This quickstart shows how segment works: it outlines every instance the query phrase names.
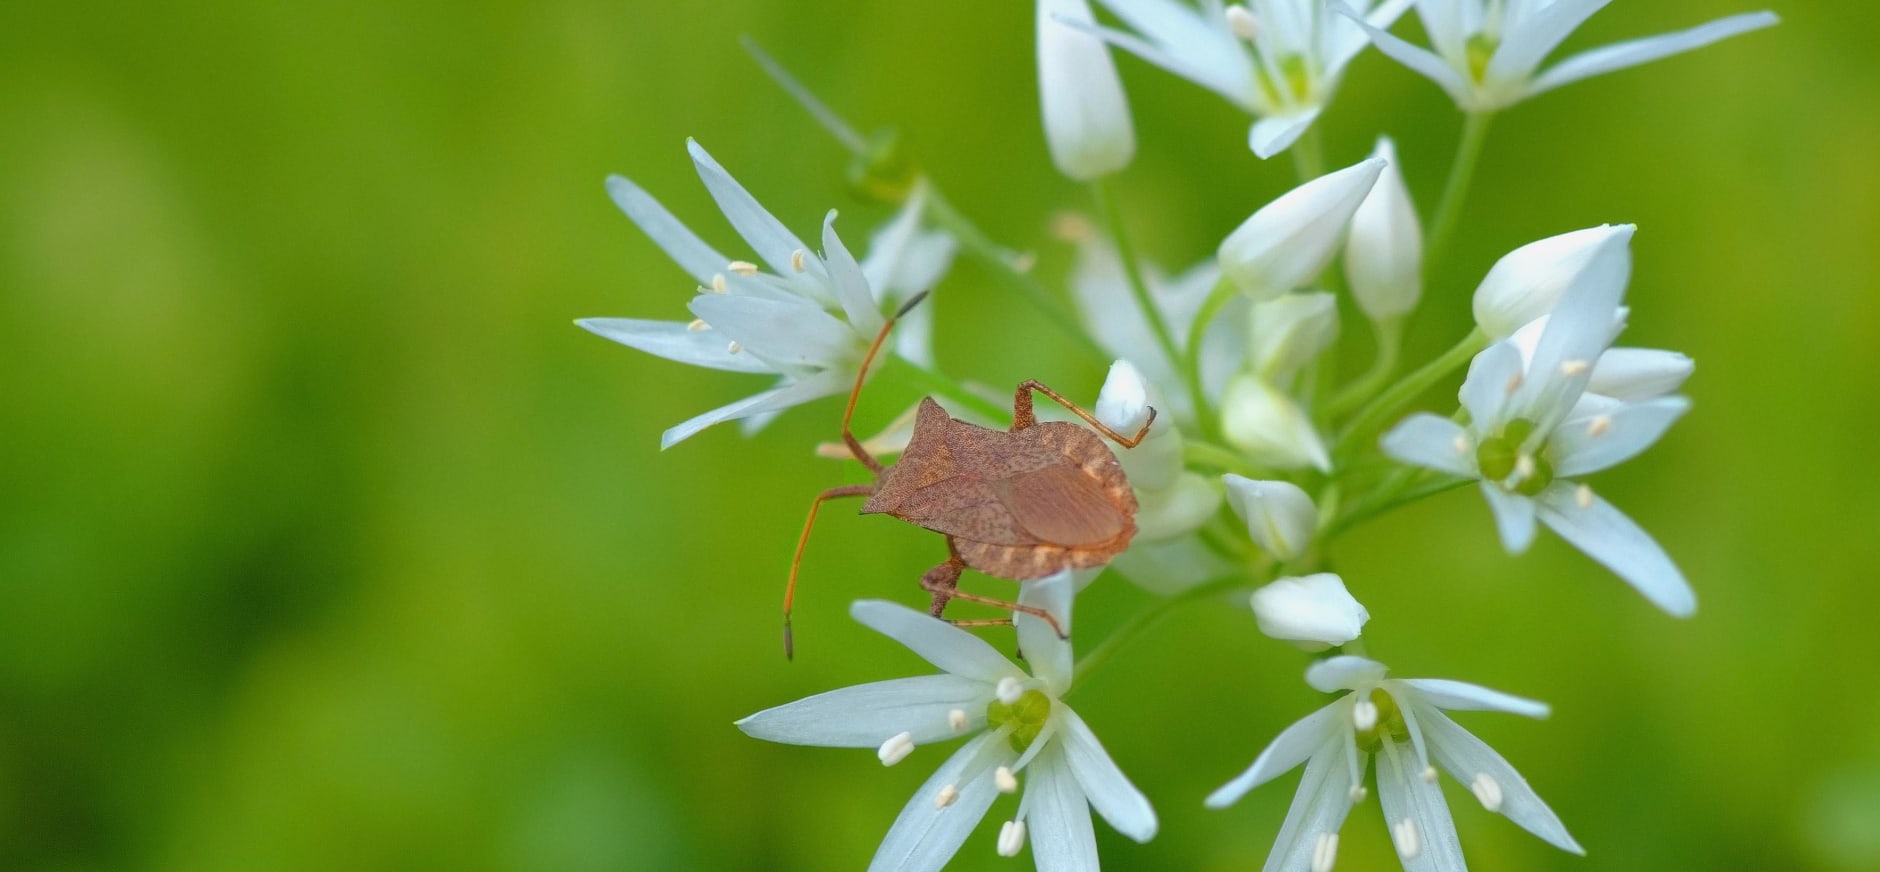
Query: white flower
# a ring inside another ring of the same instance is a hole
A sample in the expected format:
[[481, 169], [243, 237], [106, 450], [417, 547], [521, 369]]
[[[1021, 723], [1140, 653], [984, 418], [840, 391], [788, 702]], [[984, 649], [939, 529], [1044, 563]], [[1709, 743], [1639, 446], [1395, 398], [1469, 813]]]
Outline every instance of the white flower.
[[1257, 376], [1245, 374], [1230, 382], [1221, 400], [1221, 418], [1223, 435], [1230, 444], [1248, 453], [1253, 461], [1262, 465], [1283, 469], [1314, 467], [1324, 471], [1330, 471], [1331, 459], [1323, 440], [1305, 411], [1289, 396]]
[[1565, 291], [1576, 283], [1593, 262], [1596, 255], [1615, 240], [1629, 241], [1637, 227], [1627, 224], [1600, 226], [1561, 234], [1521, 246], [1498, 260], [1475, 291], [1472, 302], [1473, 313], [1478, 326], [1492, 339], [1506, 338], [1522, 327], [1551, 312]]
[[[1579, 416], [1586, 414], [1612, 411], [1624, 403], [1660, 398], [1674, 394], [1694, 371], [1694, 362], [1682, 353], [1669, 350], [1621, 347], [1604, 350], [1594, 364], [1587, 386], [1572, 414]], [[1551, 318], [1543, 316], [1517, 330], [1508, 340], [1521, 353], [1524, 372], [1531, 365], [1540, 340]], [[1615, 318], [1614, 335], [1623, 327], [1625, 309], [1621, 307], [1620, 316]]]
[[[779, 222], [695, 142], [687, 142], [699, 175], [728, 220], [764, 264], [728, 259], [699, 238], [641, 188], [619, 175], [608, 178], [608, 191], [622, 211], [701, 285], [689, 307], [696, 318], [689, 323], [617, 318], [584, 318], [576, 324], [608, 339], [682, 363], [736, 372], [773, 374], [781, 378], [776, 387], [693, 418], [664, 432], [661, 448], [669, 447], [713, 424], [741, 418], [759, 425], [781, 410], [849, 389], [867, 346], [883, 323], [882, 306], [893, 303], [888, 288], [901, 295], [927, 287], [951, 257], [951, 244], [919, 231], [905, 211], [877, 241], [884, 255], [871, 259], [871, 270], [859, 265], [833, 230], [834, 210], [824, 218], [821, 254], [810, 249]], [[871, 290], [871, 274], [882, 282]]]
[[1330, 872], [1336, 859], [1339, 829], [1351, 809], [1365, 798], [1364, 773], [1371, 759], [1376, 756], [1379, 798], [1393, 842], [1404, 868], [1413, 872], [1460, 872], [1466, 868], [1454, 824], [1436, 776], [1438, 767], [1467, 787], [1487, 810], [1501, 814], [1553, 846], [1577, 854], [1585, 854], [1554, 813], [1498, 753], [1450, 719], [1442, 710], [1491, 710], [1544, 719], [1548, 706], [1463, 682], [1433, 679], [1387, 679], [1384, 665], [1356, 656], [1338, 656], [1313, 664], [1306, 672], [1307, 683], [1321, 692], [1349, 692], [1283, 731], [1244, 773], [1206, 798], [1208, 807], [1225, 808], [1256, 787], [1304, 763], [1305, 773], [1264, 870], [1308, 870]]
[[1250, 536], [1256, 544], [1282, 562], [1295, 560], [1306, 552], [1317, 529], [1318, 513], [1313, 500], [1299, 486], [1283, 481], [1259, 481], [1230, 473], [1223, 476], [1229, 502], [1235, 513], [1245, 521]]
[[[1386, 25], [1362, 24], [1381, 51], [1443, 87], [1464, 111], [1496, 111], [1562, 85], [1692, 50], [1734, 35], [1773, 25], [1779, 18], [1768, 11], [1730, 16], [1678, 32], [1622, 42], [1579, 53], [1539, 73], [1541, 62], [1590, 16], [1608, 4], [1609, 0], [1419, 0], [1417, 8], [1433, 45], [1434, 52], [1413, 45], [1384, 31]], [[1359, 20], [1362, 10], [1345, 10], [1354, 22]]]
[[1260, 631], [1271, 638], [1298, 643], [1307, 650], [1319, 650], [1348, 643], [1359, 637], [1369, 617], [1367, 610], [1351, 596], [1340, 577], [1331, 573], [1318, 573], [1302, 577], [1283, 577], [1256, 590], [1251, 596], [1251, 603]]
[[[1215, 92], [1257, 117], [1249, 135], [1250, 147], [1262, 159], [1284, 151], [1310, 127], [1334, 95], [1345, 67], [1366, 45], [1365, 33], [1355, 24], [1331, 12], [1323, 0], [1248, 0], [1246, 5], [1223, 6], [1220, 0], [1201, 0], [1198, 9], [1176, 0], [1099, 0], [1137, 32], [1100, 31], [1107, 40], [1153, 64]], [[1409, 7], [1411, 0], [1360, 1], [1358, 5], [1373, 26], [1387, 27]]]
[[1334, 294], [1320, 291], [1284, 295], [1255, 305], [1250, 316], [1249, 342], [1251, 371], [1269, 381], [1282, 382], [1312, 363], [1336, 340], [1339, 330], [1337, 303]]
[[1632, 401], [1587, 396], [1587, 388], [1613, 334], [1615, 317], [1630, 269], [1628, 234], [1610, 236], [1600, 245], [1563, 296], [1539, 336], [1530, 362], [1511, 339], [1496, 343], [1475, 357], [1459, 395], [1469, 419], [1467, 425], [1423, 412], [1407, 419], [1382, 438], [1385, 453], [1403, 462], [1480, 481], [1507, 551], [1519, 555], [1533, 542], [1537, 519], [1625, 580], [1663, 610], [1680, 617], [1695, 610], [1695, 595], [1672, 561], [1645, 531], [1574, 478], [1614, 466], [1648, 449], [1690, 406], [1682, 396], [1660, 396]]
[[[1158, 414], [1147, 435], [1135, 448], [1115, 451], [1136, 494], [1139, 506], [1135, 520], [1142, 541], [1159, 541], [1187, 534], [1199, 528], [1217, 512], [1223, 496], [1202, 474], [1186, 470], [1183, 459], [1183, 439], [1173, 419]], [[1140, 371], [1127, 360], [1116, 360], [1101, 390], [1094, 412], [1099, 420], [1119, 433], [1132, 434], [1140, 429], [1151, 407], [1161, 408], [1161, 394], [1144, 379]]]
[[1039, 0], [1037, 7], [1037, 48], [1041, 102], [1046, 138], [1054, 162], [1063, 174], [1085, 182], [1124, 168], [1134, 156], [1135, 139], [1122, 86], [1106, 45], [1088, 30], [1071, 26], [1071, 21], [1088, 28], [1094, 23], [1086, 0]]
[[1216, 253], [1224, 274], [1256, 301], [1271, 299], [1308, 284], [1326, 267], [1344, 239], [1347, 226], [1384, 168], [1383, 160], [1370, 159], [1301, 184], [1255, 212], [1224, 240]]
[[[1061, 699], [1073, 676], [1072, 647], [1042, 620], [1023, 613], [1014, 615], [1020, 647], [1033, 668], [1029, 675], [977, 636], [920, 612], [884, 601], [861, 601], [850, 609], [854, 619], [896, 640], [942, 670], [942, 674], [877, 682], [824, 693], [746, 717], [736, 725], [752, 737], [800, 745], [875, 748], [885, 764], [894, 765], [926, 744], [967, 738], [917, 791], [890, 828], [870, 866], [872, 870], [939, 870], [949, 861], [1001, 794], [1024, 788], [1015, 816], [1004, 826], [995, 849], [1000, 855], [1014, 856], [1029, 837], [1039, 870], [1098, 869], [1095, 836], [1089, 812], [1093, 808], [1121, 833], [1141, 843], [1155, 836], [1158, 821], [1148, 801], [1115, 765], [1090, 729]], [[1020, 603], [1048, 611], [1068, 633], [1073, 580], [1067, 572], [1022, 585]]]
[[1422, 290], [1422, 235], [1415, 209], [1402, 174], [1391, 139], [1380, 137], [1371, 156], [1386, 163], [1381, 175], [1352, 218], [1345, 253], [1346, 277], [1356, 304], [1374, 322], [1399, 320], [1415, 308]]

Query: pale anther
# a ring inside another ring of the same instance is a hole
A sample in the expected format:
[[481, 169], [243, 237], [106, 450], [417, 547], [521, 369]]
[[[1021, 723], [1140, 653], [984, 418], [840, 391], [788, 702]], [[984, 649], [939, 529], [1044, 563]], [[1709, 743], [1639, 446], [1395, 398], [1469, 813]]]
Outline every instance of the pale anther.
[[1377, 724], [1378, 710], [1375, 704], [1368, 699], [1363, 699], [1354, 704], [1352, 712], [1353, 723], [1355, 728], [1360, 731], [1369, 731]]
[[1455, 450], [1458, 455], [1466, 455], [1470, 453], [1471, 449], [1471, 442], [1467, 434], [1459, 433], [1454, 439], [1452, 443]]
[[1011, 677], [1004, 677], [998, 682], [995, 689], [995, 694], [998, 700], [1007, 705], [1015, 704], [1022, 695], [1024, 690], [1022, 683], [1018, 679]]
[[1363, 802], [1368, 796], [1368, 792], [1366, 788], [1360, 785], [1353, 785], [1348, 792], [1348, 797], [1351, 803], [1355, 804]]
[[1258, 21], [1251, 11], [1242, 5], [1236, 4], [1227, 7], [1224, 14], [1227, 23], [1233, 34], [1241, 39], [1251, 41], [1255, 39], [1258, 33]]
[[714, 293], [723, 294], [728, 293], [728, 285], [724, 275], [722, 273], [713, 275], [711, 282], [711, 288]]
[[892, 766], [905, 759], [915, 748], [911, 732], [902, 732], [890, 738], [881, 745], [878, 751], [878, 757], [884, 766]]
[[1478, 773], [1470, 785], [1471, 790], [1484, 808], [1491, 812], [1500, 812], [1503, 800], [1503, 794], [1499, 783], [1487, 773]]
[[1533, 456], [1525, 453], [1518, 456], [1514, 468], [1514, 474], [1517, 479], [1524, 481], [1533, 477], [1536, 471], [1536, 463]]
[[953, 804], [959, 798], [959, 791], [956, 786], [950, 784], [944, 786], [935, 797], [934, 802], [935, 809], [943, 809]]
[[1074, 212], [1060, 212], [1052, 218], [1052, 232], [1055, 237], [1067, 242], [1082, 242], [1094, 235], [1095, 229], [1091, 222], [1083, 216]]
[[695, 319], [688, 323], [686, 329], [690, 332], [699, 332], [709, 329], [709, 324], [702, 319]]
[[1009, 767], [1000, 766], [995, 770], [994, 777], [995, 785], [998, 791], [1003, 794], [1013, 794], [1018, 788], [1018, 782], [1015, 775]]
[[1509, 378], [1505, 388], [1506, 393], [1511, 395], [1518, 391], [1524, 382], [1523, 374], [1517, 373]]
[[1590, 370], [1591, 365], [1588, 361], [1581, 359], [1567, 360], [1561, 364], [1560, 370], [1562, 374], [1571, 377], [1583, 374]]
[[730, 354], [737, 354], [742, 351], [743, 347], [739, 342], [733, 340], [728, 343], [727, 349]]
[[1014, 270], [1020, 273], [1027, 273], [1035, 266], [1037, 258], [1034, 252], [1023, 252], [1015, 256], [1010, 260], [1010, 264]]
[[1575, 496], [1575, 501], [1578, 506], [1583, 509], [1591, 508], [1594, 501], [1594, 495], [1592, 490], [1589, 485], [1582, 484], [1576, 489]]
[[1002, 825], [997, 844], [997, 854], [1004, 857], [1014, 857], [1021, 851], [1024, 845], [1026, 836], [1026, 826], [1022, 820], [1013, 820], [1006, 822]]
[[1612, 416], [1603, 414], [1595, 417], [1588, 423], [1587, 432], [1589, 436], [1598, 437], [1603, 435], [1611, 429], [1613, 422]]
[[806, 253], [803, 249], [795, 249], [791, 255], [791, 265], [793, 270], [797, 272], [801, 272], [805, 271]]
[[1399, 854], [1403, 860], [1411, 860], [1420, 855], [1421, 849], [1420, 837], [1415, 822], [1406, 817], [1391, 828], [1392, 837]]
[[1331, 872], [1336, 859], [1338, 844], [1338, 834], [1334, 832], [1325, 832], [1318, 835], [1314, 848], [1310, 869], [1314, 872]]
[[949, 711], [948, 716], [948, 726], [955, 732], [961, 732], [967, 729], [969, 725], [969, 721], [967, 713], [962, 709], [955, 708]]
[[1420, 774], [1420, 778], [1427, 783], [1435, 783], [1438, 779], [1438, 771], [1432, 766], [1426, 766]]

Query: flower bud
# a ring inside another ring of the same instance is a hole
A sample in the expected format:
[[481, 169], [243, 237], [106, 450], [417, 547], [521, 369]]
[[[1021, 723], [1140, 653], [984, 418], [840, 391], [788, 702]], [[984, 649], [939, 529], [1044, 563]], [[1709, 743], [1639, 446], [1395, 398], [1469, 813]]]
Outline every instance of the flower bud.
[[1193, 532], [1215, 515], [1222, 500], [1222, 493], [1198, 472], [1183, 472], [1167, 487], [1152, 491], [1137, 487], [1138, 511], [1135, 519], [1138, 529], [1138, 537], [1143, 541], [1167, 540]]
[[1337, 338], [1339, 326], [1336, 297], [1324, 291], [1298, 294], [1289, 294], [1252, 306], [1249, 339], [1253, 372], [1267, 379], [1277, 381], [1312, 363]]
[[1367, 610], [1350, 595], [1340, 577], [1329, 572], [1309, 576], [1281, 578], [1252, 593], [1251, 602], [1261, 632], [1275, 639], [1295, 642], [1308, 650], [1318, 650], [1348, 643], [1359, 637], [1369, 616]]
[[[1183, 472], [1183, 441], [1171, 414], [1160, 410], [1146, 438], [1134, 448], [1116, 451], [1117, 456], [1132, 484], [1139, 493], [1158, 491], [1171, 486]], [[1159, 397], [1137, 368], [1126, 360], [1118, 360], [1113, 365], [1096, 402], [1095, 413], [1098, 420], [1124, 436], [1133, 436], [1140, 429], [1152, 406], [1161, 409]]]
[[1478, 326], [1493, 340], [1507, 337], [1523, 326], [1551, 312], [1562, 296], [1586, 271], [1605, 245], [1627, 246], [1636, 228], [1632, 225], [1602, 225], [1598, 227], [1558, 235], [1523, 246], [1502, 257], [1491, 269], [1474, 294], [1473, 311]]
[[1054, 163], [1064, 175], [1085, 182], [1124, 168], [1134, 156], [1135, 138], [1122, 85], [1106, 46], [1100, 39], [1065, 22], [1095, 25], [1086, 0], [1039, 0], [1037, 7], [1037, 46], [1040, 92], [1046, 138]]
[[1422, 288], [1422, 235], [1412, 200], [1401, 173], [1392, 141], [1381, 136], [1371, 157], [1387, 162], [1377, 181], [1352, 218], [1345, 254], [1346, 275], [1355, 302], [1371, 321], [1386, 322], [1402, 318], [1416, 307]]
[[1250, 537], [1264, 550], [1282, 562], [1295, 560], [1307, 551], [1317, 527], [1319, 515], [1312, 499], [1300, 487], [1284, 481], [1260, 481], [1229, 473], [1223, 477], [1228, 502], [1238, 516], [1246, 523]]
[[1352, 217], [1383, 170], [1384, 160], [1371, 159], [1302, 184], [1258, 210], [1225, 239], [1217, 253], [1224, 275], [1255, 300], [1269, 299], [1308, 284], [1324, 269], [1334, 255]]
[[1224, 436], [1230, 444], [1247, 452], [1257, 464], [1278, 468], [1296, 468], [1311, 466], [1328, 471], [1331, 465], [1327, 450], [1309, 418], [1293, 399], [1256, 376], [1243, 374], [1228, 385], [1222, 400], [1222, 425]]

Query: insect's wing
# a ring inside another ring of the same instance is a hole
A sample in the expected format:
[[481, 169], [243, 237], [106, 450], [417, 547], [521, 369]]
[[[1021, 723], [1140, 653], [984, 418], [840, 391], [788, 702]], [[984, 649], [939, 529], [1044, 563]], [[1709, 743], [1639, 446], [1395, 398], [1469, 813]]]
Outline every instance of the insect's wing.
[[1124, 531], [1130, 521], [1108, 500], [1102, 485], [1069, 463], [1059, 463], [992, 483], [990, 487], [1004, 510], [1018, 528], [1039, 541], [1071, 548], [1099, 545], [1111, 541]]
[[1000, 493], [1004, 486], [1003, 482], [989, 483], [974, 474], [958, 474], [909, 493], [894, 511], [895, 515], [924, 528], [966, 540], [1003, 545], [1031, 545], [1040, 542], [1017, 522]]

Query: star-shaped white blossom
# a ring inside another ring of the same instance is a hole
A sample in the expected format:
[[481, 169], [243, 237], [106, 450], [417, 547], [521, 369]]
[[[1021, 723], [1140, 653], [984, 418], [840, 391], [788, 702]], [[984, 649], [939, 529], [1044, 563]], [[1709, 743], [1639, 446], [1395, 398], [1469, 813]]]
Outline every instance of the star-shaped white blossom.
[[[977, 636], [928, 615], [885, 601], [860, 601], [850, 609], [854, 619], [898, 641], [945, 673], [885, 681], [832, 691], [754, 714], [736, 723], [752, 737], [800, 745], [876, 748], [883, 764], [893, 766], [921, 746], [956, 739], [967, 739], [916, 792], [892, 825], [871, 863], [870, 870], [939, 870], [950, 860], [1000, 795], [1024, 790], [1016, 812], [1003, 826], [995, 850], [1014, 857], [1029, 839], [1038, 870], [1096, 870], [1098, 866], [1091, 808], [1127, 837], [1143, 843], [1155, 835], [1158, 820], [1146, 799], [1122, 773], [1081, 718], [1060, 700], [1073, 676], [1072, 648], [1043, 620], [1021, 612], [1014, 616], [1019, 643], [1032, 669], [1029, 675]], [[1049, 612], [1068, 634], [1074, 577], [1069, 571], [1023, 585], [1019, 603]]]
[[1552, 845], [1577, 854], [1585, 853], [1552, 811], [1503, 757], [1445, 715], [1442, 710], [1494, 710], [1541, 719], [1549, 714], [1547, 705], [1462, 682], [1434, 679], [1387, 679], [1384, 665], [1356, 656], [1337, 656], [1311, 665], [1305, 679], [1316, 691], [1348, 693], [1284, 730], [1244, 773], [1206, 798], [1208, 807], [1225, 808], [1256, 787], [1304, 763], [1305, 771], [1264, 872], [1330, 872], [1336, 860], [1340, 828], [1351, 809], [1366, 798], [1364, 771], [1375, 756], [1380, 803], [1401, 862], [1408, 872], [1462, 872], [1466, 869], [1457, 833], [1437, 778], [1438, 766], [1467, 787], [1488, 811], [1501, 814]]
[[1537, 519], [1595, 560], [1607, 566], [1666, 612], [1685, 617], [1695, 610], [1695, 596], [1675, 564], [1645, 531], [1575, 478], [1619, 464], [1649, 448], [1690, 407], [1687, 398], [1653, 393], [1670, 383], [1664, 371], [1676, 368], [1656, 352], [1638, 374], [1609, 371], [1609, 388], [1642, 398], [1629, 400], [1587, 392], [1615, 332], [1615, 323], [1630, 268], [1629, 227], [1603, 241], [1543, 326], [1528, 357], [1513, 338], [1493, 344], [1474, 359], [1459, 395], [1468, 423], [1423, 413], [1411, 416], [1383, 437], [1383, 451], [1402, 462], [1480, 481], [1507, 551], [1519, 555], [1533, 542]]
[[1386, 32], [1387, 26], [1363, 20], [1363, 9], [1345, 9], [1350, 20], [1364, 28], [1382, 52], [1438, 84], [1466, 111], [1495, 111], [1566, 84], [1699, 48], [1722, 39], [1778, 23], [1778, 16], [1766, 11], [1729, 16], [1678, 32], [1621, 42], [1576, 54], [1541, 72], [1540, 63], [1576, 29], [1611, 0], [1418, 0], [1417, 8], [1435, 51], [1420, 48]]
[[[1287, 150], [1315, 121], [1333, 97], [1346, 66], [1367, 46], [1367, 37], [1359, 25], [1333, 12], [1324, 0], [1250, 0], [1244, 5], [1225, 5], [1219, 0], [1200, 0], [1199, 9], [1179, 0], [1098, 0], [1135, 30], [1135, 34], [1101, 29], [1103, 38], [1155, 65], [1217, 93], [1257, 117], [1249, 133], [1250, 148], [1263, 159]], [[1387, 28], [1410, 6], [1411, 0], [1357, 0], [1358, 13], [1373, 27]]]
[[[716, 423], [743, 419], [751, 432], [784, 409], [849, 389], [869, 344], [883, 323], [882, 310], [931, 285], [950, 263], [955, 244], [949, 236], [918, 228], [922, 197], [917, 190], [898, 217], [876, 235], [867, 263], [858, 263], [834, 231], [834, 210], [824, 217], [821, 253], [809, 248], [774, 217], [695, 142], [687, 142], [699, 175], [728, 220], [763, 263], [728, 259], [698, 237], [651, 196], [625, 177], [609, 177], [607, 189], [620, 209], [699, 284], [699, 292], [688, 305], [695, 319], [688, 323], [618, 318], [586, 318], [577, 325], [624, 345], [676, 361], [714, 369], [780, 376], [778, 386], [685, 421], [662, 434], [662, 448], [669, 447]], [[902, 325], [901, 352], [918, 356], [924, 344], [923, 324]]]

